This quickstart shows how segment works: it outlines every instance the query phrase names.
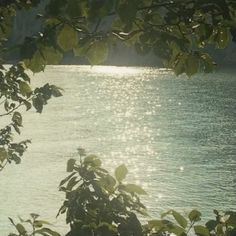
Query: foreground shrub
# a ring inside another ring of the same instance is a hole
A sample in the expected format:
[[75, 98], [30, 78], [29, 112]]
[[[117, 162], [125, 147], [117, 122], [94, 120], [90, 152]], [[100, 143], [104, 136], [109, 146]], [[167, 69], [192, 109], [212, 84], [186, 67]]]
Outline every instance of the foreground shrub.
[[[115, 170], [114, 177], [105, 169], [102, 166], [101, 160], [95, 155], [86, 155], [83, 150], [79, 150], [79, 162], [74, 159], [70, 159], [67, 164], [67, 170], [70, 174], [60, 182], [59, 190], [65, 192], [65, 199], [57, 215], [66, 214], [66, 222], [69, 226], [69, 231], [65, 236], [167, 236], [171, 235], [184, 236], [190, 235], [203, 236], [236, 236], [236, 212], [230, 211], [223, 213], [214, 210], [215, 218], [206, 222], [205, 224], [200, 224], [202, 214], [197, 210], [192, 210], [186, 218], [174, 210], [170, 210], [162, 214], [160, 219], [147, 220], [147, 224], [142, 224], [138, 217], [149, 218], [145, 207], [141, 202], [139, 196], [146, 193], [140, 186], [124, 182], [128, 171], [125, 165], [120, 165]], [[27, 220], [20, 219], [21, 222], [17, 224], [11, 219], [10, 220], [19, 234], [11, 234], [8, 236], [61, 236], [56, 232], [49, 228], [50, 224], [45, 221], [39, 220], [37, 214], [31, 214], [31, 219]], [[29, 224], [32, 227], [30, 233], [26, 229], [25, 224]]]

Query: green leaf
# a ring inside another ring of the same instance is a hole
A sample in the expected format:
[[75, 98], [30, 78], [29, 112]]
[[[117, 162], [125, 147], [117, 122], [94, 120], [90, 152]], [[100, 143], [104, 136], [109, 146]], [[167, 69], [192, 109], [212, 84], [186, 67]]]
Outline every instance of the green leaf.
[[111, 189], [115, 186], [116, 182], [116, 181], [111, 175], [107, 174], [107, 175], [101, 178], [100, 181], [100, 182], [103, 186], [111, 188]]
[[21, 133], [19, 128], [17, 124], [15, 123], [11, 125], [13, 126], [13, 127], [18, 134], [20, 134]]
[[4, 149], [6, 148], [0, 147], [0, 162], [3, 162], [8, 156], [8, 154], [6, 150]]
[[107, 59], [108, 55], [108, 47], [107, 43], [103, 40], [104, 41], [96, 41], [91, 44], [88, 50], [86, 55], [89, 61], [92, 65], [100, 64], [104, 62]]
[[17, 112], [14, 112], [12, 117], [12, 121], [18, 125], [18, 126], [22, 126], [22, 117], [20, 113], [16, 111]]
[[218, 223], [214, 220], [210, 220], [205, 224], [209, 231], [211, 232], [212, 231], [216, 228], [217, 224]]
[[72, 172], [74, 170], [74, 166], [76, 162], [76, 160], [74, 159], [69, 159], [67, 162], [67, 172]]
[[72, 173], [60, 182], [59, 186], [61, 186], [67, 182], [70, 178], [76, 174], [76, 172], [74, 172]]
[[35, 213], [31, 213], [30, 215], [33, 219], [37, 219], [40, 215]]
[[159, 229], [163, 227], [163, 223], [162, 220], [150, 220], [149, 222], [148, 220], [148, 225], [152, 228], [154, 228]]
[[44, 225], [53, 225], [47, 221], [41, 220], [35, 220], [33, 224], [36, 228], [39, 228], [43, 226]]
[[35, 234], [40, 234], [44, 236], [60, 236], [60, 234], [55, 231], [52, 230], [48, 228], [44, 228], [36, 230], [35, 229]]
[[177, 212], [173, 210], [172, 211], [172, 215], [173, 215], [175, 219], [181, 227], [186, 228], [187, 226], [187, 221], [182, 215]]
[[23, 102], [26, 108], [26, 110], [27, 112], [30, 108], [31, 110], [32, 105], [29, 101], [25, 100], [23, 100]]
[[115, 176], [117, 180], [118, 181], [120, 182], [125, 179], [128, 172], [128, 170], [124, 164], [123, 164], [119, 166], [115, 169]]
[[43, 57], [41, 53], [38, 51], [37, 50], [31, 59], [28, 59], [24, 60], [25, 67], [29, 69], [34, 73], [37, 73], [44, 70], [46, 62]]
[[58, 97], [62, 96], [62, 94], [60, 90], [62, 90], [62, 89], [54, 85], [51, 85], [51, 90], [52, 94], [54, 97]]
[[33, 105], [38, 113], [41, 113], [43, 109], [44, 101], [44, 99], [40, 96], [38, 96], [32, 99], [33, 102]]
[[129, 184], [125, 185], [126, 192], [127, 191], [131, 193], [136, 193], [141, 195], [145, 195], [147, 194], [145, 190], [143, 190], [140, 186], [133, 184]]
[[46, 62], [46, 64], [50, 65], [54, 65], [59, 63], [61, 60], [63, 56], [59, 51], [52, 47], [45, 47], [44, 49], [43, 47], [42, 53]]
[[217, 234], [215, 235], [224, 235], [224, 228], [223, 224], [217, 224], [216, 228], [216, 232]]
[[199, 211], [194, 209], [194, 210], [191, 211], [188, 216], [189, 220], [192, 222], [200, 221], [201, 219], [201, 212], [199, 212]]
[[25, 96], [29, 97], [32, 92], [31, 88], [28, 83], [24, 82], [25, 81], [20, 81], [19, 84], [20, 93], [24, 96]]
[[78, 40], [78, 36], [77, 31], [73, 29], [73, 28], [68, 25], [64, 25], [64, 26], [60, 32], [59, 33], [57, 39], [58, 45], [65, 51], [71, 50], [72, 49], [76, 47]]
[[234, 211], [229, 211], [224, 214], [230, 215], [230, 217], [228, 221], [227, 220], [227, 224], [236, 228], [236, 212]]
[[16, 226], [15, 226], [20, 235], [23, 235], [27, 232], [23, 225], [18, 223]]
[[196, 235], [203, 236], [210, 236], [210, 232], [209, 231], [206, 227], [199, 225], [195, 226], [194, 225], [194, 230], [196, 234]]
[[184, 235], [185, 231], [183, 228], [176, 225], [167, 225], [167, 230], [171, 233], [176, 234], [174, 235], [179, 236]]
[[95, 155], [89, 155], [85, 157], [84, 162], [86, 164], [88, 164], [94, 167], [100, 167], [101, 165], [101, 160]]

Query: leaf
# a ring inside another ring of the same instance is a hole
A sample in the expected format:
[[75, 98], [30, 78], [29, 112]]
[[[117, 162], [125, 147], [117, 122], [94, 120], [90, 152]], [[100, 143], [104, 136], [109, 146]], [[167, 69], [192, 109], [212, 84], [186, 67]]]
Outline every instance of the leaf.
[[67, 182], [72, 176], [76, 174], [76, 172], [74, 172], [72, 173], [60, 182], [59, 186], [61, 186]]
[[4, 109], [7, 111], [9, 111], [10, 108], [8, 100], [7, 99], [4, 103]]
[[187, 221], [182, 215], [177, 212], [173, 210], [172, 209], [172, 214], [175, 219], [178, 223], [178, 224], [184, 228], [188, 227], [187, 226]]
[[33, 219], [37, 219], [39, 216], [39, 215], [35, 213], [31, 213], [30, 215]]
[[89, 155], [85, 157], [84, 162], [86, 164], [88, 164], [94, 167], [100, 167], [101, 165], [101, 160], [95, 155]]
[[103, 63], [107, 58], [108, 56], [108, 47], [107, 43], [103, 40], [104, 41], [96, 41], [92, 43], [87, 52], [86, 56], [91, 64], [94, 65]]
[[25, 100], [23, 100], [23, 102], [26, 108], [26, 110], [27, 112], [30, 108], [31, 110], [32, 105], [29, 101]]
[[69, 159], [67, 162], [67, 172], [72, 172], [74, 170], [74, 166], [76, 162], [76, 160], [74, 159]]
[[230, 217], [228, 221], [227, 220], [227, 224], [232, 226], [236, 228], [236, 212], [234, 211], [229, 211], [224, 214], [230, 215]]
[[53, 225], [47, 221], [41, 220], [35, 220], [33, 224], [36, 228], [39, 228], [43, 226], [44, 225]]
[[6, 150], [4, 149], [6, 148], [0, 147], [0, 162], [3, 162], [8, 156], [8, 154]]
[[196, 225], [198, 226], [194, 226], [194, 230], [196, 234], [196, 235], [203, 236], [210, 236], [209, 230], [205, 227], [200, 225]]
[[15, 123], [13, 124], [12, 125], [17, 133], [20, 134], [21, 133], [19, 128], [17, 124]]
[[79, 181], [78, 181], [76, 176], [75, 176], [71, 178], [68, 182], [66, 187], [67, 191], [71, 191], [72, 189]]
[[163, 227], [163, 222], [160, 220], [150, 220], [149, 222], [148, 220], [148, 224], [151, 228], [155, 228], [159, 229]]
[[36, 51], [31, 59], [28, 59], [24, 60], [24, 65], [25, 63], [26, 68], [30, 69], [33, 73], [37, 73], [44, 70], [46, 62], [43, 57], [39, 51]]
[[11, 224], [15, 226], [15, 224], [12, 218], [8, 217], [8, 218], [11, 223]]
[[54, 65], [59, 63], [61, 60], [63, 56], [59, 51], [52, 47], [45, 47], [44, 49], [43, 47], [42, 53], [46, 62], [46, 64], [50, 65]]
[[141, 195], [145, 195], [147, 194], [146, 191], [143, 190], [140, 186], [133, 184], [129, 184], [125, 185], [126, 192], [127, 191], [132, 193], [136, 193]]
[[115, 176], [117, 180], [118, 181], [120, 182], [125, 179], [128, 172], [128, 170], [124, 164], [123, 164], [119, 166], [115, 169]]
[[15, 163], [16, 164], [20, 164], [21, 163], [21, 159], [18, 155], [14, 154], [13, 153], [11, 158]]
[[36, 230], [35, 229], [35, 234], [40, 234], [44, 236], [60, 236], [60, 234], [55, 231], [52, 230], [48, 228], [44, 228]]
[[16, 111], [17, 112], [14, 112], [12, 117], [12, 121], [18, 125], [18, 126], [22, 126], [22, 117], [20, 113]]
[[41, 113], [43, 109], [44, 100], [43, 99], [41, 96], [38, 96], [32, 99], [33, 102], [33, 105], [38, 113]]
[[20, 81], [19, 84], [20, 93], [24, 96], [25, 96], [29, 97], [32, 92], [31, 88], [28, 83], [24, 82], [25, 81]]
[[75, 47], [76, 47], [78, 40], [78, 36], [77, 31], [76, 31], [71, 27], [68, 25], [64, 25], [64, 26], [60, 32], [59, 33], [57, 39], [58, 45], [65, 51], [67, 51], [73, 49]]
[[58, 97], [62, 96], [62, 94], [60, 90], [62, 90], [62, 89], [54, 85], [51, 85], [51, 90], [52, 94], [54, 97]]
[[184, 229], [176, 225], [171, 225], [169, 226], [168, 224], [167, 229], [170, 233], [176, 234], [174, 235], [179, 236], [184, 235], [185, 232]]
[[208, 229], [210, 232], [215, 229], [216, 225], [217, 227], [217, 222], [214, 220], [210, 220], [205, 224]]
[[199, 211], [194, 209], [194, 210], [191, 211], [188, 216], [189, 220], [192, 222], [200, 221], [201, 220], [200, 216], [201, 218], [201, 212], [199, 212]]
[[18, 223], [19, 224], [15, 224], [17, 225], [15, 226], [17, 230], [20, 234], [20, 235], [24, 235], [26, 232], [26, 230], [23, 225]]

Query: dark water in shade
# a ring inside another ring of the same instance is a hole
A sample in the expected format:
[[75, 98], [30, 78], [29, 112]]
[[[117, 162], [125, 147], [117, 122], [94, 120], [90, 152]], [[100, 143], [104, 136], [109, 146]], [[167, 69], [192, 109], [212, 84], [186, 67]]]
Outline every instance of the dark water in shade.
[[83, 147], [90, 153], [99, 155], [107, 168], [113, 171], [115, 167], [122, 163], [126, 163], [129, 170], [129, 180], [142, 185], [149, 195], [143, 199], [152, 216], [158, 216], [163, 211], [174, 208], [184, 214], [195, 207], [201, 210], [206, 218], [213, 216], [212, 209], [236, 210], [236, 84], [235, 71], [226, 70], [208, 75], [198, 75], [191, 79], [184, 77], [175, 77], [170, 71], [147, 68], [69, 66], [56, 66], [47, 68], [45, 73], [35, 76], [33, 83], [39, 85], [49, 81], [65, 89], [64, 96], [60, 98], [51, 100], [42, 115], [31, 112], [27, 112], [24, 117], [24, 128], [20, 138], [31, 138], [33, 142], [20, 166], [11, 166], [1, 173], [0, 191], [0, 225], [1, 233], [5, 234], [11, 230], [7, 217], [27, 216], [30, 212], [37, 212], [45, 218], [57, 223], [61, 231], [65, 231], [64, 218], [54, 219], [63, 198], [57, 188], [60, 179], [66, 175], [65, 166], [67, 159], [76, 156], [76, 147]]

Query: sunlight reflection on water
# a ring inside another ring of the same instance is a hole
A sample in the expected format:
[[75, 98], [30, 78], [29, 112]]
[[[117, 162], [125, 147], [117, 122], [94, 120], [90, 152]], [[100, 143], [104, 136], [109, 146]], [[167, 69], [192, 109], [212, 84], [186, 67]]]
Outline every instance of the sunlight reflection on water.
[[[34, 84], [39, 85], [49, 81], [65, 89], [64, 96], [50, 101], [43, 114], [39, 115], [32, 112], [27, 113], [24, 118], [23, 137], [32, 138], [33, 143], [20, 166], [12, 166], [2, 175], [0, 185], [2, 190], [0, 198], [6, 205], [0, 205], [0, 222], [5, 222], [3, 230], [7, 231], [9, 225], [5, 216], [14, 216], [35, 212], [50, 218], [54, 217], [64, 196], [58, 194], [57, 185], [59, 181], [65, 174], [65, 164], [67, 159], [76, 156], [76, 147], [83, 147], [90, 153], [95, 153], [102, 158], [106, 167], [113, 171], [115, 167], [122, 163], [126, 163], [129, 170], [129, 180], [142, 185], [149, 195], [142, 199], [148, 207], [151, 215], [158, 216], [162, 211], [171, 208], [184, 212], [193, 208], [200, 208], [206, 216], [210, 216], [213, 208], [224, 209], [235, 209], [236, 193], [235, 167], [236, 163], [236, 123], [235, 118], [236, 106], [236, 84], [233, 74], [221, 73], [205, 76], [200, 76], [190, 80], [184, 77], [175, 77], [170, 71], [150, 68], [137, 68], [98, 66], [50, 66], [46, 72], [35, 76]], [[17, 205], [13, 210], [11, 206], [17, 194]]]

